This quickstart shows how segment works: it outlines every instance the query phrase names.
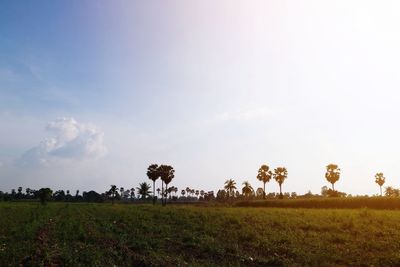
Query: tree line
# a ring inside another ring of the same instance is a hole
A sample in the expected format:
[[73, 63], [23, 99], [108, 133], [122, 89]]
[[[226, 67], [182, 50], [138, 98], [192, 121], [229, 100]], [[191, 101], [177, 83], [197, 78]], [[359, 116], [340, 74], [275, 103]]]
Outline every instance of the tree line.
[[[288, 177], [288, 170], [284, 167], [278, 167], [272, 170], [268, 165], [264, 164], [258, 169], [257, 179], [261, 182], [263, 187], [259, 187], [255, 191], [248, 181], [243, 181], [241, 192], [237, 190], [237, 185], [234, 179], [230, 179], [226, 180], [223, 189], [218, 190], [216, 199], [248, 198], [258, 198], [262, 197], [264, 200], [267, 196], [266, 191], [266, 184], [273, 179], [279, 184], [279, 194], [273, 193], [268, 193], [268, 198], [292, 198], [305, 197], [318, 196], [327, 197], [325, 196], [334, 197], [352, 196], [335, 189], [335, 184], [340, 178], [341, 174], [341, 170], [337, 164], [330, 164], [326, 166], [325, 179], [331, 184], [331, 188], [324, 186], [321, 189], [321, 195], [313, 195], [310, 191], [304, 195], [300, 196], [295, 192], [289, 193], [282, 193], [282, 185]], [[380, 191], [380, 195], [383, 196], [382, 188], [386, 179], [383, 173], [380, 172], [375, 174], [375, 183], [378, 184]], [[396, 196], [400, 196], [400, 189], [396, 189], [388, 185], [385, 190], [385, 196], [393, 197]]]
[[[326, 166], [325, 178], [331, 184], [331, 188], [324, 186], [321, 189], [321, 195], [315, 195], [310, 192], [303, 195], [299, 195], [295, 192], [290, 193], [286, 192], [282, 193], [282, 187], [288, 176], [288, 170], [284, 167], [277, 167], [273, 169], [264, 164], [259, 168], [256, 177], [262, 183], [262, 187], [254, 189], [248, 181], [243, 181], [241, 190], [238, 190], [236, 181], [232, 178], [225, 181], [223, 189], [218, 190], [216, 196], [213, 191], [198, 190], [187, 187], [179, 191], [177, 187], [170, 185], [175, 177], [175, 170], [171, 165], [157, 164], [151, 164], [147, 169], [147, 178], [152, 181], [152, 186], [145, 181], [141, 183], [135, 188], [134, 187], [127, 189], [113, 185], [103, 193], [99, 193], [93, 190], [83, 192], [81, 195], [79, 189], [72, 193], [68, 190], [60, 190], [54, 191], [49, 188], [42, 188], [37, 190], [26, 188], [24, 192], [21, 186], [17, 190], [13, 189], [9, 192], [4, 192], [0, 191], [0, 200], [39, 200], [43, 203], [50, 200], [56, 201], [75, 202], [99, 202], [110, 201], [113, 203], [117, 201], [132, 202], [137, 201], [150, 201], [155, 205], [159, 200], [164, 207], [168, 201], [208, 201], [212, 200], [223, 201], [235, 199], [276, 198], [290, 198], [324, 196], [336, 197], [351, 196], [335, 189], [335, 184], [340, 178], [341, 174], [341, 170], [337, 164], [330, 164]], [[382, 188], [386, 180], [384, 174], [380, 172], [375, 175], [375, 182], [379, 187], [381, 197], [383, 194]], [[271, 180], [275, 180], [279, 187], [279, 193], [266, 193], [266, 186]], [[400, 197], [400, 189], [396, 189], [390, 186], [385, 188], [385, 196], [394, 197]], [[156, 183], [159, 179], [161, 183], [161, 187], [156, 188]]]

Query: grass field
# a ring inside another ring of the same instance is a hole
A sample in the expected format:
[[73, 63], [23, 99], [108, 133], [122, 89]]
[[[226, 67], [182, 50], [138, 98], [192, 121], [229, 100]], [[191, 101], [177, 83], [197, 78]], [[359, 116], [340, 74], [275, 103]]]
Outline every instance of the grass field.
[[246, 201], [240, 201], [233, 203], [234, 206], [241, 207], [264, 207], [287, 208], [308, 208], [331, 209], [358, 209], [363, 208], [391, 210], [397, 209], [400, 210], [400, 198], [396, 197], [363, 197], [335, 198], [323, 197], [321, 198], [309, 198], [287, 199], [280, 200], [278, 199], [258, 200]]
[[0, 203], [0, 266], [115, 266], [294, 266], [400, 266], [400, 211], [388, 211], [364, 209], [302, 209], [178, 206], [163, 207], [146, 205], [78, 204], [50, 203], [46, 206], [41, 206], [36, 203]]

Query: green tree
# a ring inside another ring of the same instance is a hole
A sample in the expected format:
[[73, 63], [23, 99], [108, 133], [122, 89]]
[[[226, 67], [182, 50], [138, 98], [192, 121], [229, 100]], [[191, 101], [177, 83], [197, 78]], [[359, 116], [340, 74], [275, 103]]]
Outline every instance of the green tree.
[[156, 200], [155, 193], [156, 189], [155, 188], [155, 183], [158, 178], [160, 178], [160, 174], [158, 165], [156, 164], [152, 164], [148, 167], [147, 171], [147, 175], [149, 179], [153, 181], [153, 205], [155, 205]]
[[130, 191], [130, 196], [132, 202], [135, 197], [135, 188], [131, 188]]
[[26, 188], [26, 198], [29, 199], [31, 194], [31, 189], [30, 188]]
[[18, 187], [18, 195], [17, 195], [20, 200], [22, 198], [22, 194], [23, 188], [22, 187]]
[[387, 186], [385, 189], [385, 196], [391, 197], [395, 195], [395, 189], [391, 186]]
[[254, 191], [252, 187], [248, 181], [244, 181], [246, 182], [243, 182], [242, 194], [246, 197], [250, 197], [253, 193], [253, 191]]
[[41, 188], [38, 192], [38, 196], [42, 205], [44, 205], [51, 199], [53, 191], [49, 188]]
[[118, 190], [116, 185], [111, 185], [111, 187], [109, 191], [107, 193], [111, 199], [112, 200], [112, 204], [114, 204], [115, 199], [116, 199], [118, 194]]
[[325, 176], [328, 182], [332, 184], [332, 190], [335, 191], [334, 186], [334, 184], [338, 181], [340, 177], [340, 173], [341, 171], [338, 167], [338, 165], [334, 164], [330, 164], [326, 166], [327, 171], [326, 172]]
[[[172, 180], [175, 176], [175, 171], [173, 167], [168, 165], [161, 165], [158, 169], [160, 176], [161, 180], [165, 183], [166, 186], [165, 189], [166, 193], [168, 189], [168, 185]], [[166, 199], [164, 199], [164, 190], [162, 195], [163, 201], [163, 205], [166, 205]]]
[[380, 189], [380, 194], [382, 197], [382, 186], [383, 186], [385, 182], [385, 178], [383, 173], [377, 173], [375, 176], [375, 182], [379, 185]]
[[257, 187], [256, 193], [255, 193], [257, 198], [265, 197], [264, 196], [264, 192], [263, 188], [259, 187], [258, 189]]
[[263, 182], [263, 196], [264, 200], [266, 196], [265, 189], [266, 183], [269, 182], [272, 177], [273, 174], [272, 173], [269, 169], [270, 169], [269, 166], [265, 165], [263, 165], [259, 168], [258, 172], [257, 179]]
[[151, 188], [150, 185], [145, 182], [139, 184], [139, 187], [137, 187], [138, 193], [141, 197], [142, 201], [143, 200], [148, 196], [150, 196], [150, 191], [151, 193], [150, 188]]
[[283, 182], [287, 179], [288, 172], [286, 168], [284, 167], [279, 167], [275, 169], [273, 175], [274, 178], [279, 185], [280, 191], [280, 198], [283, 198], [282, 190], [282, 186]]
[[232, 179], [228, 179], [230, 180], [226, 180], [225, 183], [224, 189], [227, 191], [228, 197], [234, 197], [235, 190], [237, 189], [236, 186], [236, 182]]

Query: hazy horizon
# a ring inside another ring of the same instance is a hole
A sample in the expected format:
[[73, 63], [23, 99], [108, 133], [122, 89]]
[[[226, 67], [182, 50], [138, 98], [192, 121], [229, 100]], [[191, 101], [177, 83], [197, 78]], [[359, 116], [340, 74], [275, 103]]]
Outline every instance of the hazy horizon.
[[[239, 185], [247, 179], [255, 189], [263, 185], [256, 178], [258, 168], [264, 163], [273, 168], [283, 166], [288, 169], [288, 178], [283, 185], [283, 192], [319, 193], [322, 186], [329, 185], [324, 176], [326, 164], [339, 164], [343, 174], [334, 188], [350, 194], [379, 194], [379, 188], [373, 180], [376, 172], [383, 172], [387, 178], [385, 186], [400, 187], [400, 167], [398, 163], [400, 126], [395, 123], [400, 110], [400, 65], [399, 2], [393, 1], [211, 1], [12, 1], [2, 0], [0, 4], [0, 164], [0, 190], [8, 191], [19, 186], [37, 188], [46, 186], [57, 189], [106, 191], [110, 184], [131, 188], [148, 179], [145, 171], [151, 163], [170, 164], [176, 169], [176, 175], [171, 184], [178, 187], [211, 190], [222, 188], [225, 180], [233, 178]], [[267, 186], [267, 192], [278, 192], [279, 186], [272, 180]]]

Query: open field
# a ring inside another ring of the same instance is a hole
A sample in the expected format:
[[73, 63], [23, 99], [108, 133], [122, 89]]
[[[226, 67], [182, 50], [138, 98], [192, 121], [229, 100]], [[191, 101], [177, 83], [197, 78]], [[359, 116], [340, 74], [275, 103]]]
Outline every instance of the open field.
[[0, 266], [36, 266], [114, 266], [219, 266], [223, 265], [238, 266], [358, 266], [362, 265], [391, 266], [400, 265], [400, 211], [360, 209], [298, 209], [184, 206], [184, 205], [164, 207], [147, 205], [131, 205], [50, 203], [46, 206], [23, 202], [19, 203], [0, 203]]
[[396, 209], [400, 210], [400, 198], [396, 197], [348, 197], [336, 198], [322, 197], [320, 198], [309, 198], [287, 199], [280, 200], [278, 199], [258, 200], [244, 201], [238, 201], [232, 204], [238, 207], [263, 207], [286, 208], [308, 208], [331, 209], [358, 209], [362, 208], [379, 209], [389, 210], [392, 209]]

